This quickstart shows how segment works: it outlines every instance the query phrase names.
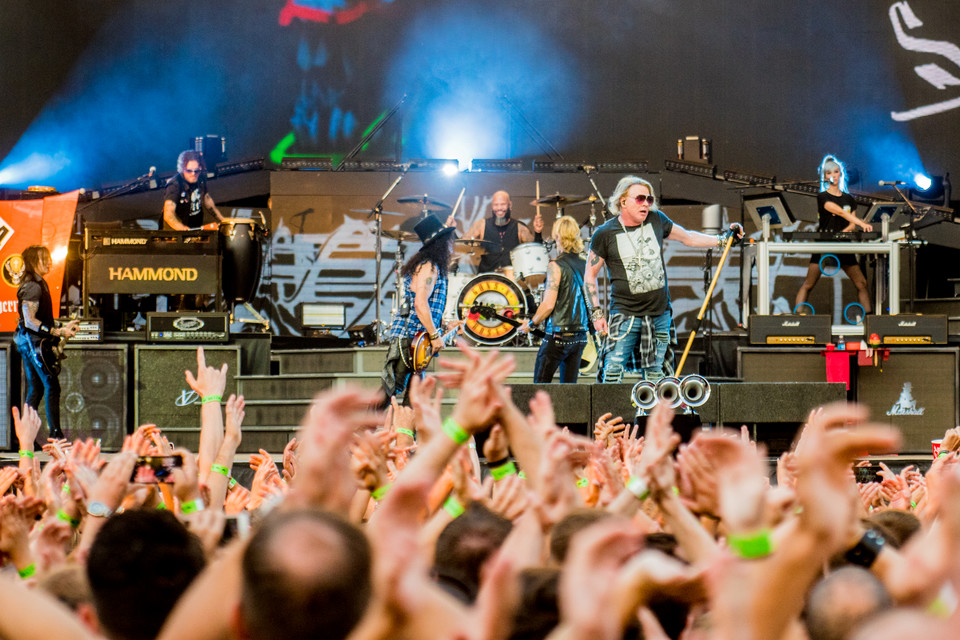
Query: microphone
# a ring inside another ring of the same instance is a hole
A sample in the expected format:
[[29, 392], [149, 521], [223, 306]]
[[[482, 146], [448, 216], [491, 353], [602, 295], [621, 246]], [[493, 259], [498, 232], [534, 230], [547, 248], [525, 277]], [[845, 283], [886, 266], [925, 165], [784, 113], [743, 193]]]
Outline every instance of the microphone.
[[886, 181], [882, 180], [877, 183], [881, 186], [895, 186], [906, 185], [907, 183], [903, 181], [898, 180]]

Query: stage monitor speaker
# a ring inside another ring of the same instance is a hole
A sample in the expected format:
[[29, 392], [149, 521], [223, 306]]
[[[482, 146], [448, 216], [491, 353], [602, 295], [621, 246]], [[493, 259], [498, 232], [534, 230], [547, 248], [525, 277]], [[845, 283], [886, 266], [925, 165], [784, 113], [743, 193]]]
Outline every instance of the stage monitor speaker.
[[929, 453], [932, 439], [941, 438], [946, 430], [958, 425], [958, 348], [938, 348], [893, 349], [883, 367], [861, 366], [858, 373], [857, 400], [869, 407], [871, 420], [889, 423], [899, 427], [903, 435], [903, 451]]
[[779, 382], [766, 382], [720, 383], [713, 386], [711, 397], [719, 394], [720, 412], [720, 422], [728, 426], [738, 427], [745, 423], [803, 423], [812, 409], [835, 402], [841, 402], [847, 400], [846, 389], [844, 383]]
[[739, 347], [738, 352], [738, 377], [745, 382], [826, 382], [826, 362], [821, 348], [803, 347]]
[[591, 435], [592, 431], [591, 410], [591, 389], [594, 385], [550, 383], [548, 384], [519, 384], [511, 386], [513, 401], [524, 415], [530, 414], [529, 401], [538, 390], [543, 390], [549, 394], [552, 401], [557, 425], [569, 427], [571, 431], [583, 435]]
[[[93, 438], [100, 441], [102, 450], [106, 452], [119, 451], [127, 434], [128, 414], [127, 392], [128, 346], [122, 345], [68, 344], [65, 348], [65, 358], [62, 362], [59, 378], [61, 389], [61, 428], [68, 440]], [[47, 420], [44, 400], [40, 408], [41, 421], [46, 425]], [[48, 435], [44, 426], [44, 438]]]
[[[185, 371], [197, 372], [197, 348], [193, 346], [167, 345], [136, 345], [134, 349], [135, 394], [134, 407], [134, 425], [152, 423], [163, 429], [199, 429], [201, 399], [186, 382]], [[226, 387], [223, 393], [223, 402], [238, 389], [234, 377], [239, 374], [240, 358], [239, 347], [235, 345], [225, 346], [204, 345], [206, 366], [220, 368], [225, 362], [228, 366]], [[172, 435], [171, 441], [177, 442]]]

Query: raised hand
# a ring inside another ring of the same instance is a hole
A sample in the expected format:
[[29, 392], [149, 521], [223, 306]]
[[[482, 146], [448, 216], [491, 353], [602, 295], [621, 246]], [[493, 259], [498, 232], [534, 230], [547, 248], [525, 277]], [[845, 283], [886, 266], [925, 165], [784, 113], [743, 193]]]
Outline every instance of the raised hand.
[[[420, 445], [425, 445], [429, 440], [442, 432], [441, 406], [444, 390], [435, 376], [427, 375], [421, 379], [412, 375], [408, 394], [413, 412], [413, 422], [417, 431]], [[398, 418], [402, 408], [396, 406], [395, 413], [395, 423]], [[405, 423], [409, 418], [409, 412], [402, 411]]]
[[197, 353], [197, 366], [198, 370], [196, 376], [190, 370], [185, 370], [186, 381], [191, 387], [201, 398], [213, 395], [222, 396], [226, 386], [226, 377], [228, 365], [225, 363], [218, 369], [206, 365], [203, 348], [199, 347]]
[[296, 437], [293, 437], [284, 448], [282, 456], [282, 464], [283, 468], [282, 473], [284, 481], [290, 483], [296, 475], [297, 469], [297, 463], [298, 459], [297, 454], [299, 443]]
[[612, 413], [608, 412], [599, 417], [594, 427], [594, 439], [604, 444], [604, 446], [610, 446], [615, 438], [624, 431], [627, 425], [624, 425], [622, 417], [613, 417]]
[[20, 448], [25, 450], [33, 451], [36, 438], [42, 424], [38, 412], [31, 406], [24, 404], [22, 413], [15, 405], [11, 410], [14, 424], [15, 433], [18, 439]]
[[230, 441], [231, 445], [235, 447], [239, 447], [242, 437], [241, 427], [245, 416], [245, 401], [242, 395], [231, 394], [227, 401], [225, 413], [225, 441]]

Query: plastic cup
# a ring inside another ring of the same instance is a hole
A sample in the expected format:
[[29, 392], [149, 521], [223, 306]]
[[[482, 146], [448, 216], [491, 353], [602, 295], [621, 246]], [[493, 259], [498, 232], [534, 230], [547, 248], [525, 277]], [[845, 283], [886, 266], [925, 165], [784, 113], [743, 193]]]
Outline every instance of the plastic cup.
[[935, 461], [938, 457], [942, 443], [942, 439], [935, 439], [931, 440], [933, 456]]

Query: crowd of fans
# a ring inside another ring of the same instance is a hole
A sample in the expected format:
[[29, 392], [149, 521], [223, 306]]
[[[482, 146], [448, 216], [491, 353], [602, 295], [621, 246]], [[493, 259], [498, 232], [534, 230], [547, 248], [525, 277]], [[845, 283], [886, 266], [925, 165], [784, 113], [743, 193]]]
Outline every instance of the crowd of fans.
[[[234, 638], [467, 639], [818, 639], [949, 638], [957, 616], [960, 553], [960, 431], [948, 431], [943, 453], [926, 472], [857, 467], [858, 457], [898, 451], [898, 430], [869, 422], [862, 406], [832, 405], [812, 412], [792, 449], [779, 458], [772, 478], [764, 449], [742, 433], [703, 429], [681, 445], [669, 410], [658, 406], [645, 421], [645, 432], [608, 415], [597, 422], [591, 440], [556, 425], [549, 397], [540, 391], [526, 407], [515, 407], [504, 381], [514, 368], [511, 357], [461, 346], [459, 359], [441, 359], [442, 373], [412, 381], [409, 408], [395, 405], [379, 413], [380, 393], [345, 387], [317, 395], [278, 466], [267, 451], [251, 456], [252, 486], [246, 487], [229, 476], [242, 435], [244, 399], [224, 396], [226, 368], [207, 367], [200, 349], [197, 372], [186, 379], [203, 400], [198, 452], [175, 448], [155, 425], [141, 426], [115, 455], [103, 456], [94, 441], [52, 441], [42, 447], [51, 460], [41, 467], [34, 448], [42, 422], [34, 410], [12, 411], [21, 448], [19, 467], [0, 468], [0, 548], [6, 564], [0, 579], [0, 637], [10, 640], [33, 638]], [[156, 483], [133, 482], [139, 458], [174, 455], [183, 463]], [[449, 390], [457, 390], [452, 414], [442, 419], [441, 402]], [[478, 452], [473, 435], [486, 434]]]

